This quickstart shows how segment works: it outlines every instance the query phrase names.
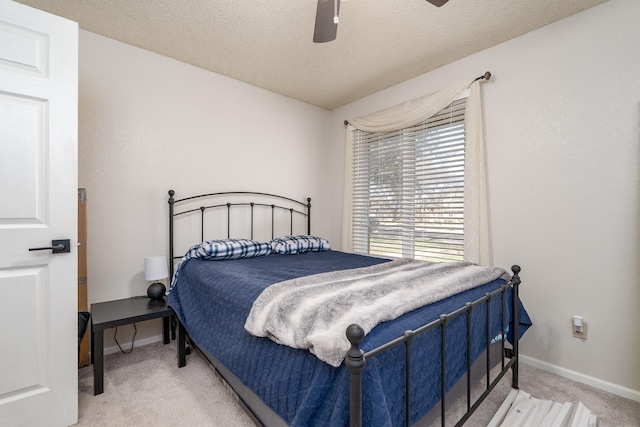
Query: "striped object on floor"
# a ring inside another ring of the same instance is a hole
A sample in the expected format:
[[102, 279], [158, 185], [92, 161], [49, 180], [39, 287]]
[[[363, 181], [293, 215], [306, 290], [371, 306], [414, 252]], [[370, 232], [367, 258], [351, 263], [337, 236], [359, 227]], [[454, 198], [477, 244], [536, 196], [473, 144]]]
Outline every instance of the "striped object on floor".
[[596, 416], [590, 412], [582, 402], [575, 404], [568, 402], [562, 403], [538, 399], [521, 390], [513, 389], [504, 401], [487, 427], [596, 427]]

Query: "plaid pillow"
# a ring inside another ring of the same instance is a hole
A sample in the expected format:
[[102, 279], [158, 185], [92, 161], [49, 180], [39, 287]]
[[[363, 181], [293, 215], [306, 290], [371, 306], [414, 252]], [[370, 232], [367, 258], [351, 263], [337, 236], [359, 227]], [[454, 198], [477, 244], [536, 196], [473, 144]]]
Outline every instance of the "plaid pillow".
[[223, 260], [244, 258], [255, 257], [269, 254], [271, 250], [270, 244], [246, 239], [223, 239], [221, 240], [214, 240], [206, 241], [191, 247], [186, 253], [176, 267], [172, 280], [170, 288], [165, 295], [168, 295], [177, 282], [177, 278], [184, 262], [190, 259]]
[[264, 243], [246, 239], [223, 239], [221, 240], [212, 240], [203, 242], [190, 248], [185, 255], [187, 259], [196, 258], [211, 260], [221, 260], [254, 257], [268, 254], [271, 251], [269, 243]]
[[270, 242], [272, 252], [282, 254], [295, 254], [313, 251], [325, 251], [330, 249], [329, 242], [325, 239], [313, 236], [301, 235], [294, 236], [287, 236], [275, 239]]

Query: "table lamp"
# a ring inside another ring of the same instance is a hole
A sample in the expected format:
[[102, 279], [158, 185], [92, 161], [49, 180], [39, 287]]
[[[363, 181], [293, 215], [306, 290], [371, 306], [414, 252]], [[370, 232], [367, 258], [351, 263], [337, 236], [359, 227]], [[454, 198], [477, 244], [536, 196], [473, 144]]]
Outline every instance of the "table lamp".
[[144, 258], [144, 275], [146, 281], [154, 281], [148, 286], [147, 293], [148, 297], [153, 301], [163, 301], [163, 299], [166, 289], [165, 285], [157, 281], [168, 277], [168, 270], [166, 256], [154, 256]]

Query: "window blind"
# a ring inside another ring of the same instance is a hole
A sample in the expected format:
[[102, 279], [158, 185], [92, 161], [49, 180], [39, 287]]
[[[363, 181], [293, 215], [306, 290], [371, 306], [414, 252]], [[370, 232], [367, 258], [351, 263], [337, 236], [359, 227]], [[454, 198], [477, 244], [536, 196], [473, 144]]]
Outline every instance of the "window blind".
[[354, 130], [353, 161], [353, 235], [355, 252], [384, 256], [405, 257], [429, 261], [461, 261], [463, 257], [464, 237], [463, 230], [465, 126], [464, 118], [466, 98], [455, 101], [430, 119], [412, 127], [384, 134]]

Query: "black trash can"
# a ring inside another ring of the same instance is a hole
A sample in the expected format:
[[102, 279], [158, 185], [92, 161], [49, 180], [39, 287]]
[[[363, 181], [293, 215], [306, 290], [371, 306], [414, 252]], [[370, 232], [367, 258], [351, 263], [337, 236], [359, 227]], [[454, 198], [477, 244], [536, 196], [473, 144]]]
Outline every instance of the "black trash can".
[[79, 312], [78, 315], [78, 361], [80, 357], [80, 344], [85, 333], [89, 322], [90, 316], [90, 312]]

